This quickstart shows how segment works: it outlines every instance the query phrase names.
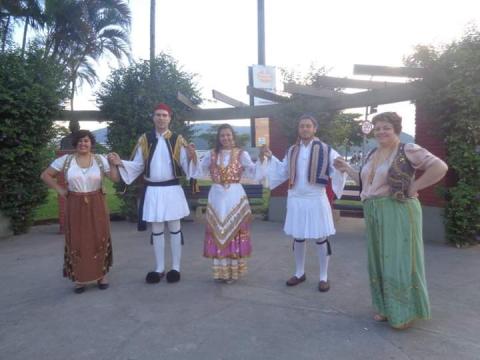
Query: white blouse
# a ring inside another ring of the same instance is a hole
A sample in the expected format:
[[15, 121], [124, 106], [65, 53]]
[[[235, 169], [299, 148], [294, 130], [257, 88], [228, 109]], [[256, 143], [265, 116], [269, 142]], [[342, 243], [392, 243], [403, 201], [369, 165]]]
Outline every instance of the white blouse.
[[[102, 177], [101, 171], [95, 159], [92, 154], [92, 161], [89, 167], [85, 168], [80, 167], [77, 162], [75, 156], [72, 159], [67, 174], [66, 179], [68, 186], [68, 190], [74, 192], [92, 192], [100, 189], [102, 185], [101, 181]], [[63, 172], [66, 159], [70, 155], [66, 154], [54, 160], [50, 165], [50, 167], [59, 172]], [[110, 167], [108, 161], [103, 155], [99, 155], [106, 173], [110, 173]]]

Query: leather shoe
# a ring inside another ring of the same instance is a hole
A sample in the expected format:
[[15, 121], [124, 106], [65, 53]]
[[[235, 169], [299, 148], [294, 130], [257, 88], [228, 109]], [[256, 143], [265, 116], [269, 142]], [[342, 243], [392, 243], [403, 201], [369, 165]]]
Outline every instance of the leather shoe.
[[294, 276], [287, 280], [286, 285], [289, 286], [295, 286], [306, 280], [306, 275], [304, 274], [300, 277], [298, 277]]
[[177, 271], [172, 269], [167, 273], [166, 278], [168, 283], [174, 283], [180, 281], [181, 275], [180, 277], [180, 272]]
[[160, 273], [151, 271], [153, 272], [149, 272], [146, 277], [146, 282], [150, 284], [159, 283], [164, 275], [164, 272]]
[[330, 287], [330, 284], [328, 280], [326, 281], [320, 281], [318, 286], [318, 290], [321, 292], [325, 292], [329, 291]]

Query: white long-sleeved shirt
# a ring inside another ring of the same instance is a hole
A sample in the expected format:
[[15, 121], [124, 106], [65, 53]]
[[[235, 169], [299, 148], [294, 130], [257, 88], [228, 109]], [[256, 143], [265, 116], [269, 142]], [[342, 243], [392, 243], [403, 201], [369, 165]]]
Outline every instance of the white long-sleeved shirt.
[[[172, 161], [170, 157], [168, 148], [167, 141], [163, 136], [163, 134], [156, 133], [158, 142], [151, 160], [150, 169], [150, 176], [144, 178], [147, 180], [153, 182], [161, 182], [171, 180], [175, 178], [172, 168]], [[125, 184], [130, 184], [140, 175], [144, 172], [145, 162], [143, 158], [142, 150], [139, 146], [132, 161], [122, 160], [123, 167], [119, 167], [120, 174]], [[182, 147], [180, 151], [180, 165], [189, 180], [189, 170], [187, 151]]]

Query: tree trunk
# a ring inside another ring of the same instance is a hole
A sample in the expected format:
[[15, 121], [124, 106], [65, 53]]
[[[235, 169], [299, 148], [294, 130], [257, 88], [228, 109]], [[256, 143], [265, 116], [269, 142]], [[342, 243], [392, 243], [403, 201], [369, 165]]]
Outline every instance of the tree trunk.
[[10, 21], [10, 16], [7, 16], [7, 20], [5, 25], [4, 28], [2, 40], [2, 53], [4, 53], [6, 45], [7, 37], [9, 29]]
[[[73, 75], [71, 89], [70, 99], [71, 101], [70, 106], [72, 113], [74, 109], [74, 99], [75, 93], [76, 79], [76, 75]], [[69, 127], [69, 128], [72, 133], [80, 129], [80, 126], [78, 120], [70, 120]]]
[[[156, 0], [151, 0], [150, 9], [150, 66], [152, 71], [153, 61], [155, 58], [155, 10]], [[153, 73], [151, 70], [151, 74]]]
[[24, 56], [26, 45], [27, 32], [28, 30], [29, 17], [27, 16], [25, 20], [24, 30], [22, 43], [21, 54], [22, 59]]

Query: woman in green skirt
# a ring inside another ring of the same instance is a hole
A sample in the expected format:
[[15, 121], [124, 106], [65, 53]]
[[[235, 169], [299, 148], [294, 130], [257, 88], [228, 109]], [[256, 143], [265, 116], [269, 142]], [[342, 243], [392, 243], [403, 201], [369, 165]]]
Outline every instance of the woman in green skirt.
[[[363, 167], [358, 171], [352, 169], [348, 163], [340, 158], [336, 160], [335, 166], [338, 170], [346, 172], [361, 186], [361, 197], [363, 202], [368, 244], [368, 265], [372, 302], [376, 313], [373, 318], [377, 321], [388, 321], [392, 327], [402, 329], [408, 327], [414, 319], [430, 319], [430, 307], [425, 276], [422, 231], [422, 213], [421, 206], [417, 198], [417, 192], [434, 184], [443, 178], [448, 168], [443, 161], [418, 145], [410, 143], [406, 144], [401, 143], [399, 137], [402, 128], [400, 116], [392, 111], [376, 115], [372, 120], [374, 127], [374, 135], [379, 145], [368, 154]], [[425, 171], [422, 176], [415, 178], [415, 170]]]

